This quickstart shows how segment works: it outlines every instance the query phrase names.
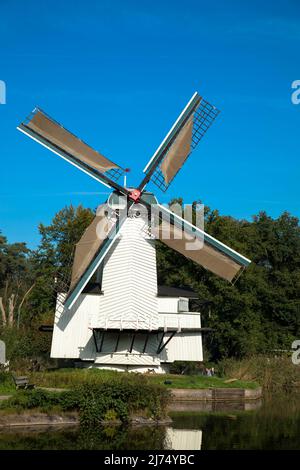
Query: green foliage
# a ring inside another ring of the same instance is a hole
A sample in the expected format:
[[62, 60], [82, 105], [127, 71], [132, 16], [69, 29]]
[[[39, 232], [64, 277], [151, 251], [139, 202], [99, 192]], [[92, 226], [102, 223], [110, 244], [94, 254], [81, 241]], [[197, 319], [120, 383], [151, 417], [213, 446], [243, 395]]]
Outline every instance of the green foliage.
[[10, 361], [10, 367], [16, 370], [25, 366], [30, 367], [30, 358], [39, 358], [48, 357], [51, 343], [51, 335], [46, 335], [43, 333], [39, 332], [38, 327], [34, 322], [31, 329], [23, 327], [19, 329], [15, 327], [11, 328], [0, 328], [0, 338], [6, 343], [6, 354]]
[[18, 285], [22, 279], [28, 275], [29, 267], [27, 255], [29, 254], [30, 250], [27, 248], [25, 243], [17, 243], [9, 244], [4, 236], [0, 234], [0, 289], [3, 289], [7, 283], [13, 282]]
[[170, 373], [173, 374], [177, 374], [194, 375], [200, 372], [199, 365], [200, 364], [193, 361], [175, 361], [174, 363], [170, 364]]
[[103, 419], [105, 420], [103, 421], [113, 422], [118, 420], [118, 415], [115, 409], [108, 409], [104, 415]]
[[30, 259], [30, 252], [25, 243], [17, 243], [9, 244], [6, 239], [0, 234], [0, 295], [1, 305], [0, 326], [2, 326], [10, 328], [19, 323], [22, 311], [28, 306], [28, 298], [34, 284], [34, 277], [32, 269], [32, 265]]
[[57, 276], [66, 280], [69, 278], [76, 243], [78, 242], [86, 228], [91, 222], [95, 215], [93, 211], [80, 205], [76, 208], [71, 205], [60, 210], [54, 217], [50, 225], [46, 226], [42, 224], [39, 225], [39, 230], [41, 237], [41, 242], [38, 248], [33, 254], [32, 258], [33, 270], [37, 284], [32, 295], [31, 305], [34, 312], [39, 315], [53, 309], [55, 305], [54, 283]]
[[215, 361], [225, 357], [242, 357], [269, 352], [275, 349], [290, 349], [293, 340], [300, 337], [300, 231], [298, 219], [285, 212], [277, 219], [272, 219], [264, 211], [253, 217], [252, 222], [219, 215], [218, 211], [205, 208], [205, 231], [251, 259], [252, 263], [233, 286], [180, 255], [174, 256], [174, 252], [158, 241], [157, 246], [158, 276], [160, 284], [179, 286], [191, 286], [198, 294], [200, 299], [211, 301], [210, 309], [201, 309], [203, 326], [213, 327], [213, 331], [205, 340], [206, 355]]
[[[227, 377], [219, 377], [215, 376], [211, 377], [199, 375], [176, 375], [169, 374], [165, 375], [156, 375], [151, 378], [151, 382], [161, 385], [167, 388], [198, 389], [221, 388], [231, 388], [254, 389], [258, 388], [259, 384], [255, 381], [246, 379], [242, 380], [236, 380], [233, 382], [227, 382]], [[165, 384], [165, 381], [170, 382], [170, 383]]]
[[61, 396], [57, 393], [52, 393], [39, 389], [35, 389], [31, 390], [20, 390], [12, 397], [8, 400], [3, 402], [0, 406], [0, 408], [12, 408], [18, 411], [28, 410], [38, 408], [44, 411], [48, 411], [55, 406], [59, 406], [61, 403]]
[[71, 389], [84, 383], [95, 383], [117, 379], [121, 373], [115, 371], [95, 368], [88, 369], [86, 368], [82, 369], [78, 368], [68, 368], [62, 369], [54, 369], [50, 371], [44, 371], [31, 374], [32, 381], [38, 385], [45, 387], [66, 388]]
[[51, 392], [43, 389], [35, 388], [36, 389], [24, 390], [19, 390], [9, 399], [1, 403], [0, 408], [5, 409], [13, 409], [19, 412], [22, 411], [34, 409], [38, 409], [42, 411], [50, 411], [54, 408], [64, 411], [75, 410], [79, 409], [79, 400], [72, 391], [68, 391], [60, 393], [58, 392]]
[[78, 410], [79, 408], [79, 397], [76, 389], [72, 390], [68, 390], [60, 393], [59, 395], [59, 399], [60, 399], [59, 403], [63, 411], [67, 411]]
[[81, 423], [87, 425], [97, 425], [112, 415], [124, 422], [128, 421], [130, 414], [140, 411], [147, 412], [149, 416], [158, 419], [164, 414], [169, 398], [168, 391], [159, 385], [149, 383], [146, 377], [127, 374], [117, 374], [114, 379], [97, 381], [90, 383], [81, 385], [76, 388], [79, 404]]
[[12, 376], [9, 372], [3, 371], [2, 372], [0, 368], [0, 395], [3, 394], [10, 393], [15, 390], [14, 382], [13, 381]]

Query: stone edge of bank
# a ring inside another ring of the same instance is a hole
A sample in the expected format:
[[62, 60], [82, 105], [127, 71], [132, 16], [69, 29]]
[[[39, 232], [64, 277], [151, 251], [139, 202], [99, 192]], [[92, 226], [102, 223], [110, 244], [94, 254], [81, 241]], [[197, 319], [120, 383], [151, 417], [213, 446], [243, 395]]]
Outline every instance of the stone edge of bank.
[[199, 389], [171, 389], [171, 393], [173, 401], [229, 401], [250, 400], [254, 400], [258, 399], [262, 397], [262, 387], [259, 387], [255, 389], [229, 388], [221, 388]]

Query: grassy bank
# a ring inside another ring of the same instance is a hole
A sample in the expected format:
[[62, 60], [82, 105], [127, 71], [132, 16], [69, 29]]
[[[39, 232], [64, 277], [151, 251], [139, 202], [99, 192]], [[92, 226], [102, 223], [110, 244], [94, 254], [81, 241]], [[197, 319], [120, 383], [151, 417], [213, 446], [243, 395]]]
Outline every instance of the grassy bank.
[[200, 376], [192, 375], [182, 376], [169, 374], [162, 376], [158, 375], [149, 377], [150, 382], [169, 388], [203, 389], [214, 388], [233, 388], [254, 389], [258, 388], [259, 384], [253, 381], [237, 380], [232, 381], [228, 381], [228, 378]]
[[[129, 374], [100, 374], [90, 373], [80, 374], [76, 371], [70, 373], [62, 371], [59, 386], [63, 384], [69, 388], [62, 392], [52, 392], [38, 388], [26, 391], [14, 391], [12, 383], [8, 389], [8, 383], [2, 383], [6, 391], [12, 394], [10, 399], [0, 402], [0, 410], [8, 412], [22, 412], [26, 410], [34, 410], [47, 413], [53, 412], [78, 411], [83, 424], [96, 424], [101, 422], [119, 420], [125, 423], [134, 414], [158, 420], [164, 417], [169, 399], [169, 391], [156, 384], [150, 383], [145, 376]], [[57, 382], [46, 381], [45, 377], [56, 377], [59, 372], [48, 372], [43, 374], [39, 385], [56, 386]], [[66, 382], [63, 378], [72, 376], [72, 379]], [[39, 378], [35, 374], [35, 379]]]
[[[104, 381], [114, 380], [118, 376], [129, 377], [141, 377], [141, 374], [132, 374], [120, 373], [112, 371], [95, 369], [61, 369], [56, 371], [40, 372], [31, 374], [32, 381], [40, 386], [47, 387], [69, 388], [77, 385], [84, 381], [90, 383], [100, 383]], [[150, 374], [142, 376], [145, 381], [150, 384], [162, 386], [164, 388], [213, 388], [217, 387], [232, 388], [257, 388], [259, 385], [251, 381], [239, 380], [232, 382], [227, 382], [226, 378], [201, 376], [197, 375]]]
[[[48, 413], [63, 413], [73, 411], [79, 412], [81, 423], [93, 425], [100, 422], [120, 420], [125, 423], [134, 414], [147, 418], [159, 420], [165, 417], [167, 408], [170, 398], [170, 388], [196, 389], [219, 388], [247, 388], [254, 389], [259, 385], [254, 382], [236, 380], [232, 382], [220, 377], [209, 377], [198, 375], [148, 375], [125, 373], [95, 369], [73, 369], [69, 368], [42, 372], [29, 373], [30, 382], [36, 385], [35, 389], [28, 391], [16, 390], [11, 373], [0, 373], [0, 395], [11, 395], [10, 399], [0, 402], [0, 414], [11, 413], [37, 412]], [[49, 390], [51, 389], [62, 390], [59, 392]]]
[[[300, 365], [293, 365], [290, 356], [255, 356], [239, 360], [235, 359], [225, 359], [215, 366], [219, 376], [210, 377], [199, 375], [177, 375], [173, 374], [161, 375], [150, 374], [146, 375], [121, 373], [107, 370], [91, 369], [76, 369], [70, 368], [49, 370], [41, 372], [26, 372], [32, 382], [38, 386], [70, 389], [83, 383], [92, 384], [98, 384], [116, 380], [120, 377], [136, 380], [140, 377], [150, 385], [158, 385], [164, 388], [185, 388], [189, 389], [206, 388], [243, 388], [254, 389], [261, 385], [265, 391], [287, 390], [300, 385]], [[15, 392], [13, 380], [9, 374], [0, 372], [0, 394], [4, 395]], [[16, 373], [24, 376], [24, 371], [20, 370]]]
[[[255, 381], [245, 380], [240, 380], [228, 381], [228, 378], [215, 377], [210, 377], [199, 375], [183, 375], [167, 374], [157, 375], [153, 374], [145, 375], [121, 373], [107, 370], [91, 369], [73, 369], [62, 369], [50, 371], [29, 373], [29, 377], [31, 382], [40, 387], [70, 389], [80, 385], [83, 383], [93, 385], [107, 383], [117, 381], [121, 379], [136, 383], [146, 383], [150, 386], [159, 386], [164, 389], [175, 388], [198, 389], [215, 388], [233, 388], [254, 389], [260, 386]], [[7, 373], [2, 381], [0, 376], [0, 395], [14, 391], [14, 385], [11, 377]]]

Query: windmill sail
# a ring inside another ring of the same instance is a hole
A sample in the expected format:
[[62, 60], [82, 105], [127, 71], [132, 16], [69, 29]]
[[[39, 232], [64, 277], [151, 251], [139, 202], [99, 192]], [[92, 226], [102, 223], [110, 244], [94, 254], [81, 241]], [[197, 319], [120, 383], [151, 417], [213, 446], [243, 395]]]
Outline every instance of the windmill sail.
[[189, 250], [185, 247], [197, 242], [197, 237], [189, 235], [184, 232], [180, 238], [181, 231], [178, 227], [172, 226], [170, 228], [166, 222], [162, 222], [162, 224], [159, 228], [159, 239], [166, 245], [210, 271], [228, 281], [232, 281], [239, 271], [242, 266], [227, 255], [224, 254], [204, 241], [203, 246], [195, 250]]
[[195, 93], [151, 159], [144, 170], [146, 174], [140, 186], [142, 190], [151, 179], [162, 191], [166, 191], [173, 179], [181, 168], [190, 154], [194, 150], [209, 128], [219, 113], [219, 110], [209, 103], [196, 93]]
[[105, 157], [62, 126], [39, 109], [35, 110], [27, 121], [23, 123], [17, 128], [71, 163], [78, 167], [85, 172], [105, 183], [111, 186], [116, 187], [113, 183], [125, 172], [122, 168]]
[[107, 219], [105, 212], [106, 205], [102, 206], [101, 214], [97, 215], [85, 232], [76, 247], [71, 279], [71, 285], [64, 304], [69, 309], [71, 308], [96, 270], [104, 259], [114, 244], [118, 236], [119, 231], [125, 219], [124, 214], [120, 214], [117, 220]]
[[169, 184], [182, 166], [189, 155], [191, 151], [192, 136], [193, 128], [193, 114], [181, 130], [176, 139], [174, 143], [171, 147], [162, 163], [160, 168], [165, 180], [165, 184]]
[[162, 220], [160, 225], [156, 226], [154, 231], [156, 237], [169, 247], [182, 254], [187, 258], [193, 261], [226, 280], [232, 282], [241, 269], [249, 265], [251, 261], [245, 257], [208, 234], [195, 226], [188, 223], [183, 219], [162, 206], [158, 205]]
[[[93, 221], [88, 227], [79, 241], [76, 245], [71, 278], [70, 291], [72, 291], [89, 266], [103, 242], [106, 238], [113, 226], [113, 221], [105, 216], [104, 211], [102, 211], [103, 215], [96, 215]], [[104, 210], [105, 205], [101, 206]]]

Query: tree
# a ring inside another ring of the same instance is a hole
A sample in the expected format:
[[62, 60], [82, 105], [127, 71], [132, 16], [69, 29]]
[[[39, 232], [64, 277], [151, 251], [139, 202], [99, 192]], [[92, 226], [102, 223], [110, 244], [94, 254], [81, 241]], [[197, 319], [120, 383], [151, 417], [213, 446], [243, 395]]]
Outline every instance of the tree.
[[205, 228], [207, 232], [251, 259], [252, 263], [233, 286], [178, 254], [174, 257], [174, 252], [161, 243], [157, 242], [158, 277], [161, 284], [180, 286], [190, 285], [198, 294], [200, 299], [208, 299], [212, 305], [210, 316], [204, 311], [202, 316], [204, 325], [212, 327], [214, 331], [208, 340], [209, 352], [213, 359], [229, 356], [242, 356], [270, 351], [276, 349], [290, 349], [292, 340], [300, 336], [300, 235], [299, 220], [286, 212], [277, 219], [272, 219], [264, 211], [253, 217], [252, 222], [221, 215], [215, 210], [205, 207]]
[[73, 258], [76, 244], [79, 240], [84, 232], [95, 216], [94, 212], [90, 209], [85, 208], [80, 204], [77, 208], [71, 205], [59, 211], [54, 217], [50, 225], [46, 226], [42, 224], [39, 225], [39, 230], [41, 237], [41, 242], [37, 250], [33, 253], [32, 258], [33, 271], [36, 282], [36, 286], [31, 297], [32, 310], [36, 316], [54, 310], [56, 298], [55, 282], [58, 281], [62, 288], [67, 288], [69, 282]]
[[21, 310], [33, 288], [34, 284], [31, 274], [30, 263], [28, 256], [30, 252], [25, 243], [19, 243], [9, 244], [4, 236], [0, 235], [0, 305], [2, 325], [11, 327], [15, 324], [17, 311], [17, 323], [21, 314]]

